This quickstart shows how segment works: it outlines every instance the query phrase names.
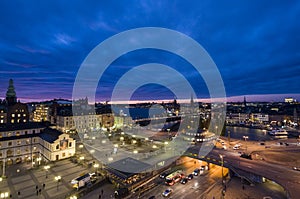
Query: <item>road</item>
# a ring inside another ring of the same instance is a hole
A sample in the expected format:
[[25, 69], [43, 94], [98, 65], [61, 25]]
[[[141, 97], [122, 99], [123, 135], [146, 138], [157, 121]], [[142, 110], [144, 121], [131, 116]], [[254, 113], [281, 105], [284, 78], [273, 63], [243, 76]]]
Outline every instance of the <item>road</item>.
[[[280, 164], [271, 163], [261, 160], [250, 160], [243, 158], [239, 157], [238, 153], [231, 150], [225, 150], [217, 148], [208, 154], [207, 158], [208, 157], [212, 159], [220, 159], [219, 155], [221, 154], [225, 156], [224, 160], [226, 165], [230, 165], [236, 168], [252, 173], [259, 175], [274, 181], [282, 186], [288, 191], [290, 198], [297, 198], [300, 194], [300, 172], [292, 170], [292, 168], [288, 166]], [[294, 148], [288, 147], [283, 147], [278, 146], [277, 141], [266, 142], [266, 146], [272, 146], [273, 151], [281, 154], [290, 150], [298, 150], [300, 153], [300, 147], [296, 145], [292, 147]], [[247, 144], [248, 152], [251, 152], [251, 148], [257, 150], [261, 149], [266, 151], [265, 146], [260, 146], [258, 142], [248, 142]], [[284, 141], [289, 143], [289, 140]]]
[[[186, 184], [184, 185], [180, 183], [178, 183], [172, 186], [168, 186], [164, 184], [164, 180], [162, 179], [157, 179], [156, 182], [159, 185], [149, 191], [145, 194], [144, 194], [142, 198], [148, 198], [152, 196], [155, 196], [155, 198], [165, 198], [161, 195], [167, 188], [171, 188], [173, 191], [170, 197], [173, 198], [177, 198], [181, 199], [186, 198], [198, 198], [208, 190], [221, 180], [221, 172], [222, 168], [218, 166], [213, 166], [210, 170], [206, 171], [199, 176], [194, 176], [194, 178]], [[201, 163], [197, 161], [196, 164], [192, 161], [184, 164], [184, 173], [186, 174], [190, 174], [195, 168], [199, 168], [200, 164], [205, 165], [204, 162]]]

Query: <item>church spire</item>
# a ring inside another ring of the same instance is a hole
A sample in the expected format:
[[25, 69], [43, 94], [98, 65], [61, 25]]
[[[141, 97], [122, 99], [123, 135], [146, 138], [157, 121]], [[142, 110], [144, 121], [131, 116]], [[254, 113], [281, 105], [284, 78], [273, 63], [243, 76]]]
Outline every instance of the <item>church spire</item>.
[[8, 89], [6, 93], [6, 98], [8, 105], [12, 105], [16, 103], [17, 101], [17, 99], [15, 89], [13, 84], [13, 80], [11, 79], [10, 78], [9, 83]]

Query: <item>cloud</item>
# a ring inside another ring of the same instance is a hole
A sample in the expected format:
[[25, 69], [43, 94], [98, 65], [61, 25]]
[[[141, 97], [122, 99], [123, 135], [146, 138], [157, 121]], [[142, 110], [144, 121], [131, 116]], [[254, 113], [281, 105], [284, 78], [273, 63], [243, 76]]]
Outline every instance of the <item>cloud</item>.
[[[300, 16], [300, 2], [294, 1], [273, 1], [273, 3], [257, 1], [237, 1], [233, 4], [227, 1], [212, 2], [208, 1], [135, 1], [131, 3], [121, 1], [117, 4], [109, 1], [76, 2], [60, 1], [34, 2], [29, 0], [25, 2], [21, 1], [12, 2], [8, 1], [0, 1], [0, 55], [1, 85], [6, 85], [9, 78], [13, 78], [21, 88], [18, 92], [18, 96], [35, 97], [70, 97], [73, 83], [80, 65], [91, 50], [101, 42], [113, 35], [128, 29], [149, 26], [155, 26], [173, 29], [188, 35], [197, 41], [205, 48], [217, 65], [221, 73], [229, 96], [251, 94], [300, 93], [300, 87], [294, 82], [299, 82], [300, 61], [300, 27], [297, 20]], [[202, 79], [190, 65], [179, 58], [170, 53], [152, 50], [128, 53], [114, 62], [101, 81], [105, 92], [98, 95], [99, 99], [109, 96], [116, 82], [125, 72], [138, 65], [153, 62], [165, 64], [173, 67], [185, 76], [194, 86], [198, 96], [202, 97], [209, 96], [206, 87]], [[146, 95], [146, 91], [159, 95], [159, 87], [150, 86], [145, 89], [141, 89], [141, 95]], [[0, 92], [0, 96], [4, 96], [6, 86]], [[27, 90], [33, 90], [28, 95]]]

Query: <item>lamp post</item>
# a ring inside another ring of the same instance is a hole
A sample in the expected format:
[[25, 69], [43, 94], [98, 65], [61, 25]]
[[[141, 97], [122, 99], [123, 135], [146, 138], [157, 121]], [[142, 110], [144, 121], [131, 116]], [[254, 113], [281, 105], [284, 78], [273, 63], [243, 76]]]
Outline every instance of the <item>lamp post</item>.
[[56, 176], [55, 179], [57, 182], [57, 190], [58, 192], [59, 184], [60, 180], [61, 182], [61, 176]]
[[73, 195], [75, 196], [71, 196], [70, 199], [77, 199], [77, 196]]
[[79, 146], [80, 152], [82, 152], [82, 148], [84, 147], [81, 143]]
[[167, 151], [167, 147], [168, 143], [169, 142], [165, 141], [164, 144], [165, 153]]
[[51, 168], [49, 167], [51, 166], [48, 165], [44, 166], [44, 167], [46, 174], [46, 178], [48, 178], [48, 170]]
[[95, 168], [95, 172], [97, 175], [98, 172], [99, 164], [95, 163], [97, 164], [93, 164], [95, 165], [93, 167]]
[[243, 138], [245, 141], [246, 148], [245, 152], [247, 155], [247, 139], [250, 137], [246, 136], [243, 136]]
[[224, 171], [224, 155], [220, 155], [222, 154], [219, 155], [221, 159], [222, 173], [222, 184], [223, 186], [222, 195], [224, 198], [225, 192], [225, 186]]
[[41, 157], [37, 158], [38, 165], [40, 165], [41, 161]]

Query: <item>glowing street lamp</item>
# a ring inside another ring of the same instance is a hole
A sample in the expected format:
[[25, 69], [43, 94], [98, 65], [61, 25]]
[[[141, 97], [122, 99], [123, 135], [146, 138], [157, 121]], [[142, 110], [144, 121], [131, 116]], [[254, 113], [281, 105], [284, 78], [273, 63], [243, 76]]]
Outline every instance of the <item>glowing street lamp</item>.
[[247, 139], [250, 137], [246, 136], [243, 136], [243, 138], [245, 141], [246, 149], [245, 153], [247, 153]]
[[167, 145], [169, 144], [166, 140], [164, 143], [165, 153], [167, 149]]
[[40, 165], [41, 161], [41, 157], [37, 158], [38, 165]]
[[58, 192], [59, 183], [61, 180], [61, 176], [56, 176], [55, 179], [56, 182], [57, 180], [57, 190]]
[[51, 166], [48, 165], [44, 166], [44, 167], [46, 174], [46, 178], [48, 178], [48, 170], [51, 168], [49, 167]]
[[94, 164], [93, 166], [95, 169], [95, 173], [98, 173], [99, 164], [95, 163], [97, 164]]
[[77, 196], [73, 195], [75, 196], [71, 196], [70, 199], [77, 199]]
[[225, 192], [225, 184], [224, 173], [224, 169], [223, 171], [224, 167], [224, 156], [220, 154], [221, 155], [219, 155], [221, 159], [222, 173], [222, 184], [223, 186], [222, 195], [224, 198]]
[[84, 146], [83, 145], [83, 144], [80, 144], [79, 147], [81, 153]]

